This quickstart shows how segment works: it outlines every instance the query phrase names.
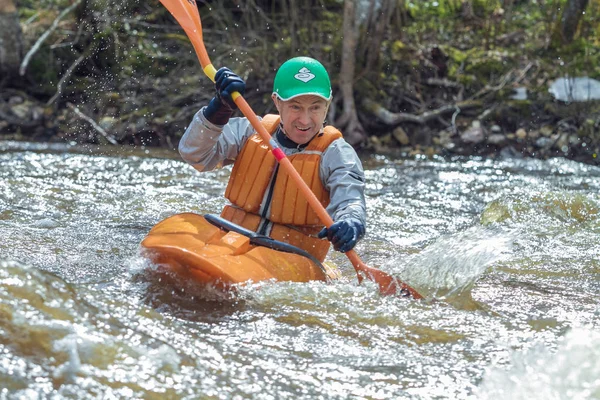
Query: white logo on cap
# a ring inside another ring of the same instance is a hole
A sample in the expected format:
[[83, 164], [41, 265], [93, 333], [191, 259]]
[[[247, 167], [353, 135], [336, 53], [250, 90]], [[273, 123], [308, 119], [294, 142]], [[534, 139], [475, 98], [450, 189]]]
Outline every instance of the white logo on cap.
[[299, 72], [293, 77], [295, 78], [305, 83], [306, 83], [315, 78], [316, 76], [310, 72], [310, 70], [305, 67], [304, 67], [299, 70]]

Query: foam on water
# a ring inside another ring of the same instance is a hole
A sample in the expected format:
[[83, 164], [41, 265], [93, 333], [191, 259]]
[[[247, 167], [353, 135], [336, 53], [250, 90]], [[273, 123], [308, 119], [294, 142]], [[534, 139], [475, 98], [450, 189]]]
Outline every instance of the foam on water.
[[475, 392], [476, 398], [494, 400], [498, 399], [525, 400], [538, 399], [542, 400], [577, 399], [595, 399], [600, 398], [600, 332], [591, 328], [579, 327], [571, 330], [560, 340], [555, 349], [544, 345], [539, 345], [524, 351], [514, 351], [511, 355], [509, 364], [493, 366], [487, 370], [479, 387]]
[[[115, 388], [115, 394], [130, 388], [132, 395], [140, 395], [140, 390], [152, 392], [154, 388], [167, 394], [170, 376], [177, 373], [188, 362], [171, 346], [144, 333], [143, 326], [149, 322], [143, 314], [130, 319], [131, 326], [124, 325], [109, 313], [101, 311], [87, 301], [86, 297], [98, 298], [100, 294], [80, 288], [76, 289], [52, 274], [22, 264], [0, 260], [0, 318], [2, 322], [0, 333], [0, 350], [2, 354], [0, 365], [0, 381], [7, 377], [18, 389], [19, 375], [23, 381], [32, 372], [37, 378], [26, 385], [28, 389], [13, 391], [14, 398], [36, 398], [35, 394], [51, 393], [56, 388], [55, 394], [69, 397], [84, 398], [95, 391], [113, 393], [106, 386], [115, 379], [122, 382], [121, 389]], [[139, 308], [132, 305], [138, 313]]]

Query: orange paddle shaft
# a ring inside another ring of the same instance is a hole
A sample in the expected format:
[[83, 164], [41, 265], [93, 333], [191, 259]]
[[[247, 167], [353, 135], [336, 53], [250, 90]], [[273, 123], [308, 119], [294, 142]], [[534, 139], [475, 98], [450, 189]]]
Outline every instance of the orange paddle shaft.
[[[246, 101], [238, 92], [233, 92], [232, 97], [238, 107], [264, 141], [270, 145], [272, 153], [280, 164], [294, 181], [323, 224], [328, 228], [333, 224], [333, 220], [318, 199], [293, 166], [282, 150], [265, 129], [252, 109]], [[216, 70], [211, 62], [203, 42], [201, 21], [195, 0], [159, 0], [169, 10], [183, 28], [192, 43], [205, 74], [214, 82]], [[387, 295], [394, 294], [405, 294], [417, 299], [423, 298], [418, 292], [408, 285], [378, 269], [367, 266], [360, 258], [354, 250], [349, 250], [346, 254], [356, 270], [359, 282], [365, 277], [377, 283], [381, 294]]]
[[[250, 122], [253, 127], [265, 142], [269, 143], [272, 153], [280, 164], [292, 178], [305, 198], [320, 220], [326, 227], [330, 227], [334, 221], [295, 168], [282, 150], [266, 130], [256, 115], [243, 97], [236, 92], [238, 96], [234, 97], [234, 101], [244, 115]], [[409, 286], [395, 279], [381, 271], [366, 265], [353, 249], [345, 253], [353, 265], [357, 273], [359, 283], [365, 276], [378, 283], [381, 294], [395, 294], [398, 290], [403, 291], [408, 291], [413, 298], [422, 298], [416, 291]]]

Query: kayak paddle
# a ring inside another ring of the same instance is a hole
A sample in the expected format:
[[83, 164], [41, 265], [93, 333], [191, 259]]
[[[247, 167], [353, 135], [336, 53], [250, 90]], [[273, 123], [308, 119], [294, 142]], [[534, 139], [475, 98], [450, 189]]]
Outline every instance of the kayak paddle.
[[[321, 221], [326, 227], [330, 227], [334, 222], [318, 199], [304, 181], [280, 147], [271, 137], [247, 102], [238, 92], [233, 92], [232, 97], [238, 107], [264, 141], [268, 143], [275, 158], [293, 180]], [[201, 21], [198, 9], [195, 0], [159, 0], [175, 18], [184, 30], [192, 43], [204, 72], [213, 82], [217, 71], [210, 60], [203, 41]], [[380, 270], [366, 265], [353, 249], [345, 253], [356, 270], [359, 283], [365, 278], [369, 279], [378, 284], [380, 293], [384, 295], [398, 294], [419, 299], [423, 298], [417, 291], [405, 283]]]

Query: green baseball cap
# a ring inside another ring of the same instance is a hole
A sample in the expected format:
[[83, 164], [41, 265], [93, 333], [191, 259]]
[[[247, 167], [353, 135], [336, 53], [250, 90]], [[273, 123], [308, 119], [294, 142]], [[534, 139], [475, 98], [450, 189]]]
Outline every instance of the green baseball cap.
[[309, 57], [295, 57], [283, 63], [278, 70], [274, 79], [273, 94], [277, 95], [282, 101], [287, 101], [302, 95], [316, 95], [328, 101], [332, 100], [332, 94], [331, 83], [327, 72], [324, 66], [318, 61]]

